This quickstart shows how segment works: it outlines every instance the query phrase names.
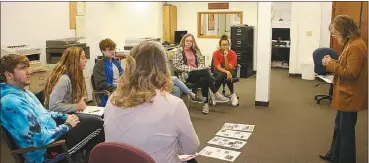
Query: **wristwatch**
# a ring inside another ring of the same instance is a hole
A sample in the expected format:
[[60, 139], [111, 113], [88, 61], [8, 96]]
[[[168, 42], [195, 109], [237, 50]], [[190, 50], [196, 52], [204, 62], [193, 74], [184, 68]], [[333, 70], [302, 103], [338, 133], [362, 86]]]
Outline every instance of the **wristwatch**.
[[70, 128], [68, 129], [72, 129], [73, 128], [71, 124], [68, 122], [63, 123]]

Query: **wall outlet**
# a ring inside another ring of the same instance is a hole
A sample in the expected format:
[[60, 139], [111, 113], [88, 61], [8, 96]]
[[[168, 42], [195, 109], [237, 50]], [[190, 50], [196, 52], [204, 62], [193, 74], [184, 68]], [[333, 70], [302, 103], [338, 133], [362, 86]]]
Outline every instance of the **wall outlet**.
[[210, 57], [208, 56], [206, 56], [206, 60], [209, 61]]
[[306, 34], [308, 36], [312, 36], [312, 31], [307, 31]]

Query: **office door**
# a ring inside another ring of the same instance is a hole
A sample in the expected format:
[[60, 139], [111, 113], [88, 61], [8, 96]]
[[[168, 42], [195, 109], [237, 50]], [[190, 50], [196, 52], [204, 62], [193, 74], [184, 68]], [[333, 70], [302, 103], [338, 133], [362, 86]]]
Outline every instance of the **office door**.
[[359, 27], [361, 31], [361, 35], [366, 45], [368, 46], [368, 2], [362, 2], [362, 6], [361, 19], [360, 27]]
[[[362, 2], [332, 2], [332, 21], [336, 15], [347, 15], [354, 19], [355, 22], [359, 24], [358, 25], [361, 23], [362, 7]], [[330, 36], [331, 38], [331, 42], [330, 46], [334, 49], [340, 54], [342, 50], [342, 46], [332, 37], [334, 36]], [[366, 29], [367, 27], [367, 21], [366, 23]]]

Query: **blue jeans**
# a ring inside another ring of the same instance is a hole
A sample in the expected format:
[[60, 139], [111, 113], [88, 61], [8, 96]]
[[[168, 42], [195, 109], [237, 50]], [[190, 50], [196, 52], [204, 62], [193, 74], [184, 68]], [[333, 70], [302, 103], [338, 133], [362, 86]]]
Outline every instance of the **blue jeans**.
[[172, 80], [174, 84], [174, 86], [178, 87], [179, 89], [187, 95], [188, 95], [192, 92], [191, 91], [178, 77], [174, 76], [172, 76]]
[[177, 97], [180, 97], [181, 96], [181, 92], [179, 88], [177, 86], [173, 86], [173, 88], [171, 94]]

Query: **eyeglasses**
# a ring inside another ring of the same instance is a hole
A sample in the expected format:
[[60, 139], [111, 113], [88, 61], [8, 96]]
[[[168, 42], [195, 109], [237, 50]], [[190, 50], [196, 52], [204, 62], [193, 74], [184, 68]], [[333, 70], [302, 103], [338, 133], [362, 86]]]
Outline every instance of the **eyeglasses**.
[[221, 44], [221, 46], [225, 47], [229, 46], [229, 44]]

